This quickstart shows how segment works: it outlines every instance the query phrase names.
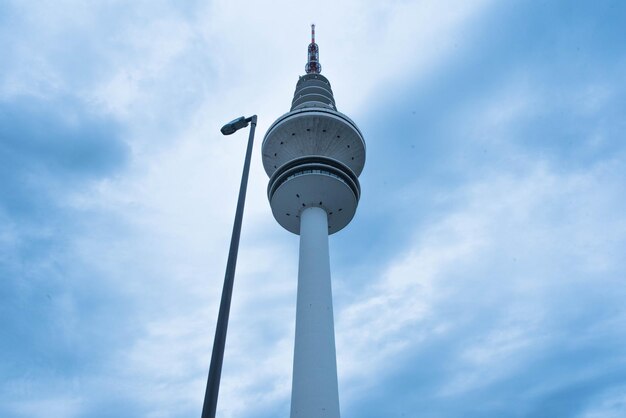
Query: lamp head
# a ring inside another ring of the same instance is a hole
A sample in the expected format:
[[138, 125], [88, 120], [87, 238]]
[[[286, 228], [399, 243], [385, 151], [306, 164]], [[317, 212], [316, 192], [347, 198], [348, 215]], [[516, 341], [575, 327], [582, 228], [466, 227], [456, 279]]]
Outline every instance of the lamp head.
[[240, 129], [248, 126], [248, 120], [243, 116], [242, 116], [224, 125], [221, 129], [222, 134], [226, 135], [230, 135]]

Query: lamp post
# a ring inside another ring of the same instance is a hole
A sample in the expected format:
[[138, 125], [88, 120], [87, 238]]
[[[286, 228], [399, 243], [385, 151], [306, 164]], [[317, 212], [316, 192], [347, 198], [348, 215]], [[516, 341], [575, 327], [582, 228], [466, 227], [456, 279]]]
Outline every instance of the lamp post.
[[240, 188], [229, 252], [222, 293], [216, 329], [202, 413], [201, 418], [215, 418], [224, 351], [233, 287], [235, 270], [244, 208], [255, 129], [258, 117], [254, 115], [248, 118], [241, 117], [230, 122], [221, 128], [221, 132], [225, 135], [229, 135], [251, 124]]

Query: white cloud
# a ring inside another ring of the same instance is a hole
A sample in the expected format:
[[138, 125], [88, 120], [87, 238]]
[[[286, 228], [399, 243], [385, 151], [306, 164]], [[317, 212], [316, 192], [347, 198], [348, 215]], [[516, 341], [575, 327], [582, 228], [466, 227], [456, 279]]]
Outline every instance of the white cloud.
[[[393, 371], [395, 362], [411, 353], [418, 353], [443, 334], [463, 343], [451, 356], [440, 360], [454, 365], [455, 370], [440, 391], [440, 396], [448, 396], [482, 387], [512, 376], [540, 353], [545, 356], [557, 338], [579, 339], [580, 335], [552, 335], [555, 317], [575, 315], [558, 311], [573, 303], [565, 289], [575, 287], [580, 293], [577, 303], [584, 309], [592, 307], [596, 298], [581, 296], [596, 286], [612, 286], [611, 275], [624, 274], [619, 253], [625, 246], [626, 221], [623, 217], [625, 201], [618, 197], [619, 183], [612, 173], [625, 171], [622, 163], [609, 162], [586, 172], [561, 174], [542, 163], [528, 163], [526, 173], [518, 175], [503, 173], [457, 190], [457, 210], [442, 214], [435, 224], [422, 231], [417, 231], [414, 243], [388, 266], [379, 281], [354, 298], [351, 304], [338, 314], [337, 331], [340, 370], [344, 384], [357, 397], [361, 397], [379, 381], [372, 378]], [[471, 327], [473, 335], [468, 337], [465, 327]]]
[[25, 402], [21, 401], [11, 402], [10, 407], [11, 412], [21, 417], [33, 417], [46, 416], [52, 418], [71, 418], [79, 416], [83, 413], [81, 398], [60, 396], [60, 397], [31, 400]]
[[[201, 405], [246, 136], [222, 137], [217, 131], [222, 123], [240, 114], [259, 113], [260, 120], [248, 196], [219, 407], [226, 417], [248, 416], [252, 410], [286, 409], [289, 402], [298, 240], [274, 224], [265, 195], [267, 178], [258, 160], [262, 135], [274, 118], [287, 111], [297, 76], [303, 68], [310, 20], [317, 22], [323, 72], [331, 79], [340, 109], [352, 116], [376, 106], [375, 98], [389, 85], [393, 89], [419, 81], [445, 64], [456, 46], [491, 2], [319, 2], [309, 11], [300, 3], [282, 1], [271, 4], [217, 1], [184, 15], [163, 4], [146, 3], [128, 11], [121, 4], [117, 13], [126, 13], [110, 33], [98, 19], [104, 8], [47, 6], [26, 11], [29, 25], [41, 27], [41, 34], [27, 37], [15, 47], [16, 64], [0, 84], [2, 96], [76, 94], [96, 111], [106, 113], [123, 123], [133, 160], [123, 172], [94, 184], [88, 193], [73, 191], [66, 207], [90, 219], [69, 245], [72, 257], [121, 296], [110, 307], [130, 315], [119, 328], [101, 331], [119, 333], [118, 346], [106, 348], [107, 376], [90, 379], [83, 387], [134, 399], [149, 416], [169, 416], [180, 410], [195, 413]], [[587, 170], [563, 173], [548, 162], [531, 162], [527, 155], [519, 154], [514, 171], [496, 164], [491, 172], [447, 193], [454, 210], [440, 213], [433, 225], [415, 232], [414, 238], [374, 277], [336, 312], [339, 370], [348, 408], [381, 382], [371, 376], [387, 377], [395, 359], [406, 359], [434, 339], [458, 337], [448, 360], [457, 367], [433, 393], [449, 398], [509, 377], [554, 340], [555, 294], [571, 316], [572, 296], [563, 290], [572, 287], [591, 298], [589, 287], [606, 284], [609, 276], [623, 274], [620, 258], [626, 230], [618, 174], [625, 171], [620, 161], [605, 161]], [[521, 81], [486, 99], [468, 134], [495, 142], [506, 152], [509, 126], [537, 113], [546, 93], [527, 88], [533, 84], [520, 75]], [[67, 37], [93, 33], [83, 47], [96, 46], [102, 68], [80, 84], [65, 70], [54, 53]], [[74, 416], [89, 404], [81, 399], [32, 401], [28, 395], [19, 411], [52, 410], [59, 416]], [[599, 83], [581, 93], [588, 113], [598, 112], [611, 98], [609, 89]], [[77, 320], [73, 299], [68, 295], [57, 302], [64, 321]], [[598, 409], [619, 410], [618, 396], [599, 401]], [[13, 231], [0, 230], [1, 242], [14, 240]], [[481, 323], [470, 336], [463, 328]], [[67, 323], [69, 336], [77, 325]], [[36, 54], [26, 53], [41, 42]], [[593, 302], [582, 297], [583, 308]]]
[[580, 416], [580, 418], [620, 418], [626, 409], [626, 389], [622, 386], [620, 387], [612, 388], [606, 391], [596, 398], [593, 403]]

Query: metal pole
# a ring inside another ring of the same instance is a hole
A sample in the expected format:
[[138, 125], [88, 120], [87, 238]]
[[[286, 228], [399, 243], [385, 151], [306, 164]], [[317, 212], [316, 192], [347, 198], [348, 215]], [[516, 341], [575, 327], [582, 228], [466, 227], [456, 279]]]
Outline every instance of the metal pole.
[[201, 418], [215, 418], [223, 358], [233, 287], [238, 250], [246, 193], [255, 129], [258, 117], [255, 115], [247, 119], [251, 125], [240, 188], [229, 252], [217, 323], [205, 395]]

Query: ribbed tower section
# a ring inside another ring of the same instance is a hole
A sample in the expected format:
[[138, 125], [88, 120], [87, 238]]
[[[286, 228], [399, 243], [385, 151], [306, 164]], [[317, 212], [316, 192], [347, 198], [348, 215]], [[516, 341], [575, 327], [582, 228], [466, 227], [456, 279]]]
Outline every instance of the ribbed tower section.
[[319, 48], [315, 42], [313, 26], [308, 62], [305, 68], [307, 73], [298, 80], [290, 111], [277, 119], [269, 128], [264, 138], [262, 148], [263, 165], [269, 177], [268, 196], [273, 214], [278, 223], [290, 232], [300, 235], [300, 241], [294, 357], [291, 405], [291, 418], [340, 418], [329, 256], [328, 236], [344, 228], [353, 219], [360, 196], [359, 176], [365, 164], [365, 141], [355, 122], [337, 110], [329, 80], [320, 74], [321, 68], [318, 59]]

